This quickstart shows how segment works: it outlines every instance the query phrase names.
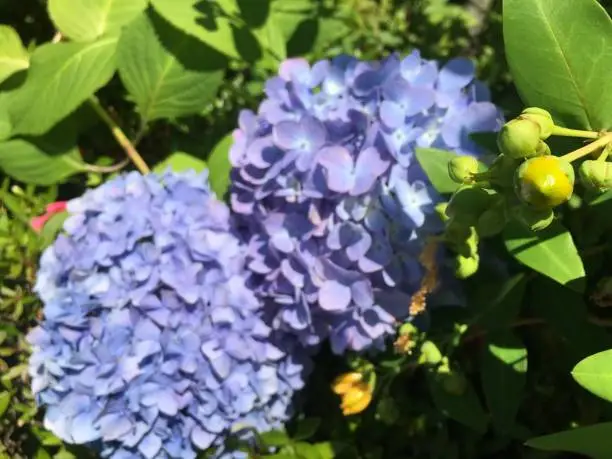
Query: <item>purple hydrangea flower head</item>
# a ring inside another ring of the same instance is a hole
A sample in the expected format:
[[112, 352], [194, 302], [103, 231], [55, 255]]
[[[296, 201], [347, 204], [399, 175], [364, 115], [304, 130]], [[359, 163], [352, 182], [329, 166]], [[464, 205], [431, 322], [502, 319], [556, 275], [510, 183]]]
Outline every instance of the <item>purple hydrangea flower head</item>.
[[248, 242], [247, 261], [255, 289], [264, 300], [274, 328], [295, 334], [305, 346], [316, 346], [328, 337], [335, 353], [383, 346], [384, 338], [394, 333], [396, 320], [405, 320], [412, 295], [419, 287], [424, 270], [417, 260], [428, 234], [442, 229], [433, 208], [440, 200], [415, 158], [415, 149], [428, 146], [470, 155], [481, 154], [469, 134], [498, 130], [503, 122], [501, 112], [490, 102], [487, 88], [474, 78], [474, 66], [468, 59], [456, 58], [441, 66], [415, 52], [402, 59], [395, 55], [378, 62], [363, 62], [345, 55], [310, 66], [304, 59], [289, 59], [282, 64], [278, 76], [266, 82], [266, 97], [256, 112], [242, 111], [230, 155], [233, 167], [230, 200]]
[[45, 427], [69, 443], [89, 444], [99, 450], [103, 457], [117, 459], [195, 458], [198, 450], [218, 451], [213, 457], [240, 457], [223, 451], [224, 437], [237, 429], [251, 428], [264, 431], [280, 426], [290, 415], [292, 395], [303, 386], [309, 360], [289, 338], [271, 330], [262, 317], [261, 305], [247, 285], [243, 247], [231, 228], [229, 209], [213, 196], [204, 173], [145, 175], [134, 173], [120, 176], [68, 203], [69, 216], [62, 232], [42, 257], [35, 290], [44, 303], [44, 321], [28, 335], [34, 350], [29, 363], [33, 391], [39, 404], [46, 407]]

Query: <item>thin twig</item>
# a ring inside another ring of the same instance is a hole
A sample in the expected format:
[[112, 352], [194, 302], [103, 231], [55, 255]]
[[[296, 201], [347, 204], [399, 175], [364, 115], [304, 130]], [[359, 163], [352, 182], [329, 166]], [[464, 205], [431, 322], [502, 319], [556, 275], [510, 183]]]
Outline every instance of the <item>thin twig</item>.
[[118, 163], [114, 165], [110, 166], [102, 166], [90, 164], [86, 164], [85, 167], [87, 171], [97, 173], [112, 173], [117, 172], [121, 170], [130, 163], [130, 158], [126, 158]]
[[119, 144], [124, 150], [130, 159], [143, 175], [151, 172], [145, 161], [125, 134], [100, 103], [96, 96], [92, 96], [89, 100], [92, 107], [109, 128]]

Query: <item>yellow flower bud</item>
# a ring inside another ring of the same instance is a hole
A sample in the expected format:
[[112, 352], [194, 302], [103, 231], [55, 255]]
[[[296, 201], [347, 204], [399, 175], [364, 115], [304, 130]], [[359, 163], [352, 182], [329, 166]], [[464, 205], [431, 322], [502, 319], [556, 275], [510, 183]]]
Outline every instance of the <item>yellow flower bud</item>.
[[573, 192], [574, 178], [573, 168], [569, 163], [555, 156], [542, 156], [527, 160], [519, 167], [515, 176], [515, 190], [519, 198], [523, 201], [537, 209], [543, 209], [555, 207], [569, 200]]
[[343, 394], [342, 399], [341, 408], [344, 415], [347, 416], [359, 413], [366, 409], [372, 400], [372, 392], [370, 386], [367, 384], [362, 382], [352, 387], [351, 390]]
[[498, 135], [497, 143], [501, 153], [515, 159], [528, 158], [538, 156], [537, 150], [540, 142], [540, 128], [536, 123], [528, 119], [514, 119], [505, 124], [500, 131]]
[[332, 389], [336, 394], [341, 395], [351, 390], [354, 385], [362, 382], [363, 377], [362, 373], [358, 372], [349, 372], [341, 375], [336, 378], [332, 384]]
[[544, 140], [548, 138], [552, 133], [553, 129], [555, 125], [552, 117], [549, 112], [543, 109], [535, 107], [529, 107], [524, 110], [518, 118], [524, 119], [528, 119], [534, 122], [539, 126], [540, 130], [540, 139]]

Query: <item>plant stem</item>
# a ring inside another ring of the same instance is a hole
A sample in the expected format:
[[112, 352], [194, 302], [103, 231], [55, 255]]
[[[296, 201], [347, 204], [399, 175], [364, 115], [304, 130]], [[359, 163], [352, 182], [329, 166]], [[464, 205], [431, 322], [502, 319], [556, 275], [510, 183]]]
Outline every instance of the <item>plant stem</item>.
[[593, 142], [567, 154], [560, 158], [566, 161], [571, 162], [581, 158], [612, 142], [612, 134], [606, 134]]
[[85, 167], [87, 171], [95, 173], [113, 173], [119, 171], [125, 167], [131, 160], [127, 158], [114, 165], [110, 166], [102, 166], [91, 164], [86, 164]]
[[88, 100], [96, 112], [109, 128], [117, 141], [124, 150], [130, 159], [142, 174], [146, 174], [150, 173], [150, 169], [145, 162], [134, 146], [114, 120], [110, 116], [107, 111], [103, 108], [96, 96], [93, 96]]
[[596, 139], [601, 136], [598, 132], [582, 130], [571, 129], [558, 126], [553, 127], [552, 135], [570, 137], [576, 137]]

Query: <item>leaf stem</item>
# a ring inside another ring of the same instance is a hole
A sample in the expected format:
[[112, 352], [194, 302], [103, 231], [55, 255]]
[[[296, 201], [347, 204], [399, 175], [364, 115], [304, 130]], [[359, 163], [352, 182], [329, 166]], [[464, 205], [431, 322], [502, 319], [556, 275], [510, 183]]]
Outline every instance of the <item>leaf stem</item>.
[[600, 136], [599, 132], [582, 130], [571, 129], [563, 127], [557, 126], [553, 127], [552, 135], [570, 137], [575, 137], [596, 139]]
[[127, 137], [115, 121], [111, 117], [100, 103], [96, 96], [92, 96], [89, 100], [92, 107], [108, 127], [119, 144], [122, 147], [129, 158], [143, 175], [150, 173], [150, 169], [132, 143]]
[[119, 163], [109, 166], [102, 166], [91, 164], [86, 164], [85, 169], [90, 172], [97, 173], [113, 173], [121, 170], [130, 162], [130, 158], [126, 158]]
[[605, 134], [598, 139], [593, 142], [567, 154], [560, 158], [568, 162], [571, 162], [581, 158], [612, 142], [612, 134]]

